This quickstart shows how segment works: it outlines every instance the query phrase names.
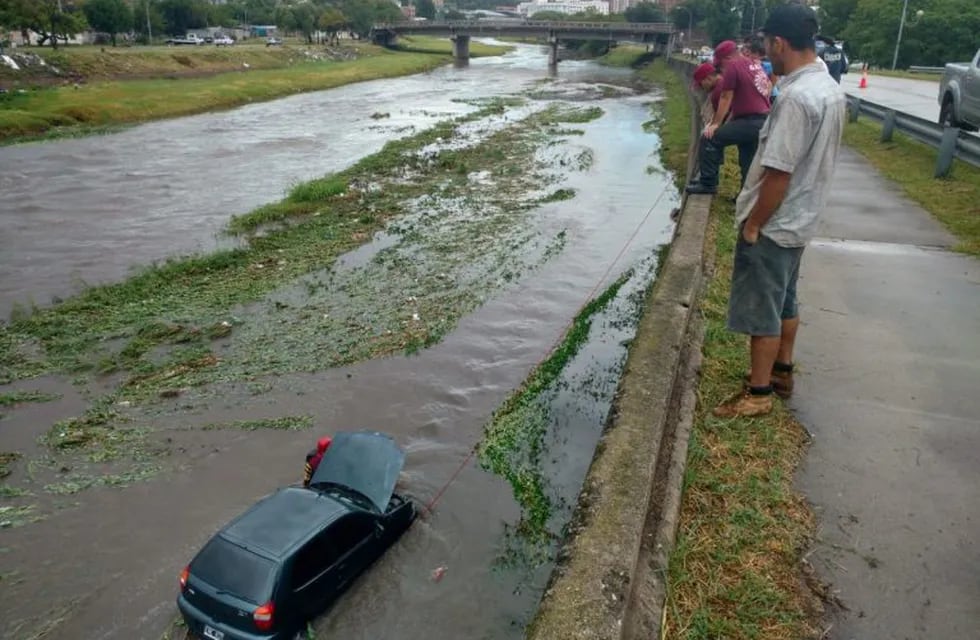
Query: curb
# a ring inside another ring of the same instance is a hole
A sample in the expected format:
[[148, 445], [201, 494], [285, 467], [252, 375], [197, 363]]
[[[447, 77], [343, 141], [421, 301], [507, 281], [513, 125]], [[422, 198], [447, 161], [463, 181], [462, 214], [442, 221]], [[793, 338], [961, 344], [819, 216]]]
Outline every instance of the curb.
[[[696, 400], [695, 393], [703, 331], [698, 308], [706, 272], [705, 241], [711, 196], [690, 196], [685, 199], [680, 220], [660, 275], [648, 295], [610, 414], [583, 485], [578, 504], [548, 586], [525, 636], [530, 640], [626, 640], [660, 638], [663, 617], [668, 559], [675, 540], [689, 439]], [[697, 127], [697, 111], [692, 111], [692, 127]]]

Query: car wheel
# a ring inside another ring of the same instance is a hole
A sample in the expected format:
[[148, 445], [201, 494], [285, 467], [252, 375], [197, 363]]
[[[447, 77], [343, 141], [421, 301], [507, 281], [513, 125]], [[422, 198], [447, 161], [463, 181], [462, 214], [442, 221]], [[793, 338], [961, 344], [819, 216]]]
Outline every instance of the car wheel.
[[959, 126], [955, 118], [953, 110], [953, 102], [951, 97], [946, 97], [942, 104], [938, 123], [944, 126], [957, 127]]

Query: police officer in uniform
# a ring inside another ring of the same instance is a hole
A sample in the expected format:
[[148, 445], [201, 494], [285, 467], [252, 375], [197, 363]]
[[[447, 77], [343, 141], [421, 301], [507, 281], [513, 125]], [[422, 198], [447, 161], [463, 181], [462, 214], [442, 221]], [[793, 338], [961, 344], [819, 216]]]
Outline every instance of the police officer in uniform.
[[[847, 72], [848, 61], [842, 48], [837, 45], [834, 39], [826, 36], [819, 35], [815, 37], [819, 43], [817, 48], [819, 57], [823, 60], [827, 67], [829, 73], [838, 84], [841, 82], [841, 75]], [[824, 46], [818, 46], [821, 42]]]

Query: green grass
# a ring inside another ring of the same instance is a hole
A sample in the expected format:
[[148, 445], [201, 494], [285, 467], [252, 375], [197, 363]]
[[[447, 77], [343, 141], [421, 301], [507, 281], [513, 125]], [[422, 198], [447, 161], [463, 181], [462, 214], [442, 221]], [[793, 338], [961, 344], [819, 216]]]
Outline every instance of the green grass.
[[273, 418], [242, 420], [225, 423], [213, 423], [203, 426], [202, 430], [223, 430], [227, 429], [248, 431], [263, 430], [277, 430], [294, 431], [310, 429], [313, 425], [313, 416], [306, 415], [286, 416]]
[[7, 477], [12, 471], [11, 466], [23, 456], [18, 452], [0, 452], [0, 479]]
[[[441, 54], [452, 54], [452, 43], [449, 39], [417, 35], [408, 37], [400, 37], [394, 48], [402, 51], [409, 52]], [[474, 58], [502, 55], [512, 50], [512, 47], [487, 44], [471, 40], [469, 48], [470, 56]]]
[[620, 45], [611, 49], [605, 54], [596, 60], [603, 65], [617, 67], [635, 67], [644, 63], [648, 58], [648, 53], [644, 47], [635, 45]]
[[[868, 75], [873, 75], [909, 79], [930, 81], [938, 84], [942, 78], [941, 74], [919, 73], [915, 73], [905, 70], [890, 70], [880, 69], [878, 70], [870, 70]], [[852, 70], [848, 73], [860, 75], [860, 70]]]
[[[481, 272], [480, 293], [518, 276], [523, 263], [513, 253], [523, 242], [517, 218], [536, 204], [535, 149], [548, 138], [549, 123], [581, 119], [583, 107], [550, 107], [471, 146], [420, 157], [417, 151], [436, 141], [454, 139], [460, 123], [505, 111], [502, 101], [492, 100], [473, 113], [392, 143], [345, 171], [293, 187], [285, 200], [231, 220], [232, 232], [250, 232], [270, 223], [286, 223], [247, 238], [243, 248], [171, 260], [148, 268], [123, 282], [93, 287], [55, 306], [18, 312], [10, 324], [0, 326], [0, 360], [4, 380], [26, 378], [45, 372], [104, 374], [117, 371], [129, 374], [119, 390], [127, 399], [142, 401], [158, 395], [173, 397], [192, 387], [218, 380], [249, 379], [260, 374], [326, 368], [400, 350], [413, 351], [438, 341], [463, 313], [479, 304], [480, 295], [446, 276], [466, 267], [455, 264], [447, 256], [464, 254], [471, 270], [477, 261], [500, 255]], [[398, 222], [392, 230], [414, 244], [417, 258], [407, 265], [397, 252], [385, 253], [371, 270], [341, 277], [331, 268], [338, 256], [367, 242], [372, 234], [405, 213], [418, 197], [432, 198], [430, 212], [446, 196], [451, 209], [460, 189], [466, 199], [466, 210], [481, 210], [482, 216], [450, 227], [427, 230], [419, 221]], [[278, 288], [304, 287], [302, 307], [270, 300], [241, 321], [239, 306], [261, 301]], [[512, 224], [516, 236], [478, 257], [466, 253], [490, 237], [509, 236]], [[489, 186], [472, 185], [466, 176], [475, 171], [491, 171], [495, 182]], [[404, 307], [408, 289], [417, 295], [417, 320]], [[231, 337], [232, 350], [213, 352], [213, 341]], [[439, 235], [439, 248], [427, 249], [431, 234]], [[264, 332], [269, 325], [279, 327], [274, 338]], [[379, 185], [377, 190], [365, 190], [353, 185]], [[341, 299], [346, 310], [332, 308]], [[369, 325], [356, 318], [373, 317]]]
[[15, 391], [17, 392], [0, 393], [0, 407], [10, 407], [19, 404], [31, 402], [46, 402], [59, 399], [61, 396], [57, 394], [53, 394], [37, 391]]
[[583, 308], [576, 316], [562, 340], [547, 358], [532, 371], [521, 386], [495, 412], [486, 426], [484, 436], [479, 447], [479, 461], [484, 468], [506, 479], [511, 486], [515, 499], [522, 509], [522, 517], [518, 529], [529, 540], [541, 540], [547, 537], [547, 523], [551, 515], [552, 505], [545, 492], [539, 465], [544, 436], [549, 423], [547, 410], [540, 401], [540, 396], [556, 382], [564, 369], [588, 339], [592, 317], [609, 304], [633, 273], [627, 272]]
[[690, 132], [690, 104], [685, 83], [680, 77], [669, 69], [663, 59], [659, 58], [638, 72], [640, 77], [659, 86], [663, 92], [663, 100], [655, 110], [651, 124], [656, 127], [660, 135], [660, 155], [665, 166], [674, 173], [675, 181], [679, 188], [683, 187], [686, 177]]
[[[330, 55], [320, 47], [291, 46], [267, 47], [262, 42], [253, 44], [239, 44], [232, 47], [202, 46], [198, 47], [140, 46], [127, 47], [95, 46], [80, 46], [62, 47], [55, 51], [49, 47], [20, 49], [13, 51], [40, 55], [50, 67], [26, 67], [17, 72], [5, 67], [0, 67], [0, 77], [6, 81], [28, 85], [42, 78], [60, 78], [50, 70], [55, 67], [63, 73], [60, 77], [83, 78], [89, 81], [98, 80], [142, 77], [146, 78], [223, 72], [241, 69], [245, 63], [254, 69], [285, 67], [314, 55], [322, 58]], [[343, 49], [351, 52], [370, 51], [367, 47], [352, 43]]]
[[896, 133], [891, 143], [880, 143], [881, 125], [864, 121], [847, 124], [844, 134], [844, 141], [866, 158], [886, 177], [898, 184], [907, 196], [935, 216], [959, 241], [954, 250], [980, 257], [980, 169], [955, 159], [951, 178], [933, 179], [937, 154], [936, 150]]
[[[664, 636], [676, 640], [798, 640], [812, 635], [813, 607], [800, 572], [801, 556], [808, 543], [814, 521], [804, 499], [792, 489], [793, 472], [804, 452], [805, 432], [780, 402], [770, 416], [748, 420], [720, 420], [710, 415], [713, 407], [741, 389], [741, 375], [748, 367], [748, 348], [744, 336], [727, 332], [726, 321], [734, 243], [732, 198], [739, 182], [734, 154], [729, 154], [719, 196], [714, 199], [707, 246], [714, 248], [716, 261], [701, 308], [705, 324], [702, 365], [697, 392], [698, 402], [689, 448], [677, 541], [670, 557]], [[663, 140], [661, 151], [665, 165], [684, 180], [690, 136], [689, 104], [683, 82], [659, 62], [643, 72], [648, 79], [660, 82], [668, 92], [658, 124]]]
[[327, 89], [351, 83], [410, 74], [430, 70], [447, 62], [447, 56], [421, 53], [406, 53], [377, 50], [372, 55], [351, 61], [304, 62], [286, 68], [253, 70], [177, 80], [159, 79], [96, 82], [76, 88], [66, 87], [33, 90], [24, 94], [14, 93], [0, 101], [0, 141], [22, 140], [26, 137], [50, 134], [55, 129], [70, 133], [81, 127], [127, 124], [233, 107], [245, 103], [266, 100], [300, 92]]

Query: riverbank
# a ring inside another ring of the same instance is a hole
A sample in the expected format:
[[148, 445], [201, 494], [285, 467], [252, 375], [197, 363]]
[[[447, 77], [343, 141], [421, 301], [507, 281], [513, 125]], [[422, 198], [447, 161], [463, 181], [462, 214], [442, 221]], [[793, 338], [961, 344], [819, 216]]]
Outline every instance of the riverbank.
[[[41, 138], [83, 135], [104, 128], [235, 107], [242, 104], [272, 99], [301, 92], [327, 89], [351, 83], [425, 72], [450, 61], [451, 42], [425, 38], [420, 44], [425, 52], [400, 52], [362, 44], [344, 54], [328, 55], [328, 50], [315, 48], [290, 48], [275, 52], [257, 51], [251, 46], [234, 51], [172, 49], [124, 54], [104, 54], [92, 51], [66, 52], [60, 55], [77, 56], [76, 69], [99, 79], [126, 67], [126, 55], [137, 57], [139, 74], [160, 77], [134, 80], [111, 80], [11, 92], [0, 97], [0, 144]], [[499, 55], [508, 49], [473, 43], [472, 55]], [[172, 77], [172, 64], [180, 64], [198, 77]], [[253, 68], [247, 60], [257, 56], [265, 68]], [[237, 71], [224, 72], [229, 64], [234, 64]], [[112, 64], [104, 63], [105, 56], [112, 60]]]
[[[781, 402], [771, 415], [751, 420], [747, 430], [745, 421], [720, 420], [711, 415], [712, 407], [739, 389], [741, 374], [749, 367], [744, 338], [725, 329], [734, 242], [732, 201], [738, 183], [736, 162], [729, 157], [720, 193], [712, 202], [706, 243], [713, 256], [700, 309], [705, 327], [697, 402], [688, 450], [677, 538], [669, 559], [663, 637], [697, 639], [724, 637], [736, 640], [755, 638], [798, 640], [812, 633], [819, 606], [801, 572], [801, 561], [813, 530], [813, 516], [804, 498], [793, 487], [793, 475], [805, 452], [806, 432]], [[681, 113], [687, 109], [687, 90], [683, 80], [659, 61], [641, 72], [647, 79], [660, 81], [666, 92], [665, 118], [658, 123], [664, 142], [662, 154], [665, 165], [681, 178], [685, 175], [690, 134], [689, 120], [668, 115]]]

